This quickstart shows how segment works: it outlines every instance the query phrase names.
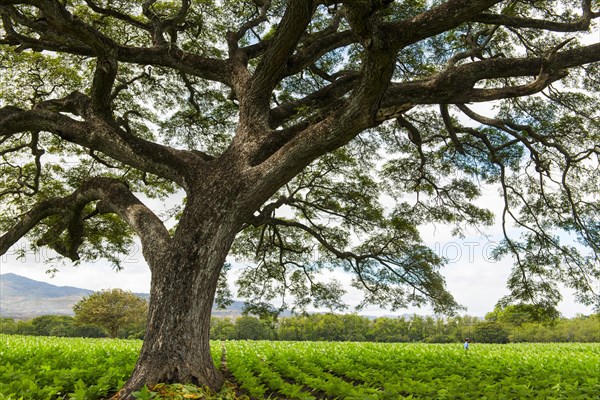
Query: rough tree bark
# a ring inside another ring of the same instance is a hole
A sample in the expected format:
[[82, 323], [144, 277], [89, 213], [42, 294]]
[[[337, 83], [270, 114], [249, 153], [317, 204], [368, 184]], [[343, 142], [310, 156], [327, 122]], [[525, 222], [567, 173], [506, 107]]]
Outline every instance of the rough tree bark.
[[165, 248], [148, 261], [152, 272], [149, 312], [146, 334], [140, 356], [132, 376], [121, 392], [121, 398], [129, 398], [130, 393], [145, 384], [149, 386], [161, 382], [187, 382], [207, 386], [216, 391], [223, 385], [223, 378], [214, 366], [210, 350], [210, 317], [220, 272], [233, 241], [240, 228], [245, 214], [239, 202], [249, 182], [236, 170], [233, 162], [218, 162], [213, 169], [200, 177], [191, 175], [188, 179], [192, 181], [185, 208], [175, 235]]
[[215, 368], [211, 357], [209, 336], [211, 311], [220, 270], [228, 253], [225, 244], [233, 239], [233, 234], [226, 237], [214, 234], [219, 225], [213, 218], [210, 224], [203, 224], [197, 228], [198, 242], [177, 243], [170, 246], [156, 263], [152, 274], [150, 303], [146, 334], [141, 353], [132, 376], [123, 389], [124, 395], [146, 384], [150, 386], [160, 382], [188, 382], [200, 385], [206, 385], [216, 391], [222, 386], [223, 378]]
[[[395, 120], [404, 130], [395, 139], [399, 144], [406, 133], [417, 151], [400, 147], [395, 150], [421, 159], [415, 190], [440, 158], [439, 148], [459, 166], [469, 162], [458, 157], [468, 155], [491, 170], [501, 170], [506, 200], [510, 189], [504, 176], [506, 149], [529, 150], [541, 183], [548, 172], [535, 147], [557, 150], [568, 167], [598, 152], [597, 144], [569, 155], [568, 148], [511, 122], [478, 118], [464, 104], [525, 96], [538, 93], [565, 76], [568, 69], [600, 61], [600, 44], [567, 46], [571, 41], [540, 43], [534, 39], [525, 56], [497, 51], [514, 30], [516, 43], [528, 39], [517, 31], [522, 28], [561, 32], [586, 31], [600, 15], [589, 0], [582, 0], [580, 16], [565, 20], [529, 2], [512, 2], [505, 8], [500, 0], [446, 0], [422, 9], [404, 4], [389, 12], [391, 0], [244, 2], [233, 19], [240, 26], [229, 26], [204, 8], [207, 2], [117, 2], [33, 0], [0, 0], [0, 49], [10, 51], [11, 57], [24, 51], [64, 53], [67, 71], [81, 59], [95, 58], [93, 77], [61, 92], [53, 81], [43, 88], [44, 70], [31, 81], [32, 102], [15, 100], [15, 105], [0, 103], [0, 155], [18, 160], [29, 151], [31, 174], [17, 162], [0, 162], [0, 166], [17, 178], [0, 181], [0, 198], [18, 210], [19, 222], [0, 220], [7, 227], [0, 237], [0, 255], [28, 234], [72, 260], [79, 260], [79, 251], [86, 239], [85, 225], [101, 214], [116, 214], [138, 235], [152, 275], [150, 307], [145, 341], [134, 373], [118, 396], [130, 400], [135, 389], [160, 382], [192, 382], [218, 389], [224, 380], [212, 363], [209, 338], [210, 316], [219, 274], [236, 235], [248, 226], [296, 226], [360, 272], [374, 261], [381, 262], [390, 287], [406, 285], [418, 290], [428, 282], [441, 302], [456, 303], [446, 294], [441, 277], [419, 263], [412, 281], [410, 254], [406, 265], [398, 261], [400, 247], [387, 251], [375, 246], [364, 255], [334, 248], [315, 227], [275, 218], [272, 211], [281, 205], [294, 206], [293, 199], [265, 203], [281, 188], [316, 159], [343, 146], [364, 131]], [[185, 116], [178, 123], [207, 130], [219, 140], [220, 128], [201, 124], [223, 117], [228, 144], [185, 149], [150, 140], [149, 127], [164, 116], [143, 104], [131, 104], [129, 92], [143, 96], [148, 87], [157, 99], [149, 107], [160, 107], [165, 95], [172, 95], [174, 105], [164, 110]], [[187, 200], [173, 234], [160, 219], [131, 193], [146, 187], [147, 174], [170, 183], [186, 192]], [[41, 190], [42, 158], [46, 148], [61, 154], [63, 143], [78, 148], [67, 155], [88, 153], [95, 166], [90, 173], [55, 180], [57, 190]], [[435, 133], [421, 140], [418, 118], [404, 118], [406, 112], [417, 107], [428, 110], [432, 104], [440, 107], [442, 119]], [[489, 133], [454, 125], [449, 104], [481, 123], [503, 131], [493, 142]], [[456, 205], [458, 218], [485, 218], [439, 188], [429, 177], [430, 191]], [[436, 49], [427, 41], [454, 29], [447, 49]], [[592, 232], [577, 217], [575, 230], [586, 232], [586, 244], [597, 249]], [[564, 173], [561, 179], [575, 217], [579, 211]], [[114, 177], [119, 168], [135, 171], [127, 176], [136, 188]], [[439, 51], [443, 66], [418, 61]], [[531, 11], [532, 18], [509, 15], [515, 5]], [[403, 74], [397, 71], [405, 56], [415, 53]], [[14, 206], [22, 198], [34, 199], [24, 207]], [[51, 78], [64, 72], [51, 65]], [[14, 61], [26, 69], [30, 61]], [[137, 125], [128, 121], [132, 115], [139, 119]], [[382, 222], [382, 230], [396, 228]], [[417, 231], [417, 221], [406, 229]], [[203, 43], [219, 37], [221, 43]], [[203, 90], [219, 94], [205, 97]], [[204, 22], [216, 25], [205, 30]], [[508, 29], [496, 36], [502, 25]]]

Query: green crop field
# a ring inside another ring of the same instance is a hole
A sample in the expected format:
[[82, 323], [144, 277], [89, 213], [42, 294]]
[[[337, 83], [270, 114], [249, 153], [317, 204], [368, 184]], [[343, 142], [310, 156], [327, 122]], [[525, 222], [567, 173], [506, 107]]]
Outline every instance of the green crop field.
[[[522, 344], [496, 345], [472, 344], [471, 349], [465, 352], [460, 344], [391, 344], [340, 342], [301, 342], [230, 341], [212, 343], [214, 363], [225, 372], [230, 383], [227, 390], [227, 397], [266, 399], [539, 399], [594, 399], [600, 394], [600, 344]], [[0, 399], [101, 399], [112, 395], [131, 373], [141, 341], [98, 339], [72, 339], [0, 335]], [[178, 394], [168, 398], [201, 398], [201, 393], [190, 386], [179, 385]], [[144, 399], [166, 398], [144, 391], [139, 396]]]

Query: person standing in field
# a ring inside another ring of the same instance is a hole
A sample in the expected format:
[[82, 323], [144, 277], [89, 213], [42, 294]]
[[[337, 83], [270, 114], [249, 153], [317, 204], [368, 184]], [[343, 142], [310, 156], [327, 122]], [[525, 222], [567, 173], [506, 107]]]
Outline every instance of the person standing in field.
[[466, 338], [463, 346], [465, 351], [467, 351], [469, 349], [469, 345], [471, 341], [471, 340], [472, 339]]

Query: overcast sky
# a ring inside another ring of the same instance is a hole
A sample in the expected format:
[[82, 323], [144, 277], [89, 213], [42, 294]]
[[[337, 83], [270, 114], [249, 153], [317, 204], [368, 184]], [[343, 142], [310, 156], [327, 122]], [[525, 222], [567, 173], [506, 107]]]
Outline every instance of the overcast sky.
[[[439, 255], [447, 259], [448, 263], [442, 270], [448, 288], [459, 304], [467, 307], [463, 313], [481, 317], [493, 309], [498, 300], [507, 294], [506, 281], [511, 270], [512, 260], [508, 258], [497, 262], [491, 260], [490, 253], [501, 238], [500, 224], [501, 202], [497, 189], [487, 188], [478, 203], [493, 211], [496, 216], [496, 223], [482, 232], [473, 231], [464, 238], [457, 238], [453, 236], [450, 228], [441, 225], [424, 227], [421, 231], [423, 241]], [[71, 286], [94, 290], [117, 288], [148, 294], [150, 287], [150, 274], [139, 246], [123, 259], [123, 270], [117, 272], [105, 261], [83, 264], [77, 267], [67, 264], [63, 266], [44, 263], [51, 251], [45, 248], [40, 255], [31, 252], [26, 241], [22, 240], [10, 249], [4, 256], [0, 256], [0, 273], [14, 273], [32, 279], [46, 282], [59, 286]], [[578, 314], [591, 314], [593, 309], [574, 302], [572, 294], [567, 290], [563, 290], [564, 299], [557, 309], [566, 317], [572, 317]], [[177, 194], [167, 203], [162, 203], [138, 194], [141, 200], [159, 215], [165, 215], [166, 211], [182, 201], [184, 194]], [[358, 313], [365, 315], [399, 315], [407, 313], [432, 314], [432, 310], [412, 308], [393, 312], [376, 308], [366, 308]], [[350, 306], [349, 311], [360, 302], [359, 293], [348, 286], [348, 293], [345, 299]], [[233, 282], [236, 274], [245, 264], [230, 260], [233, 266], [230, 282]], [[343, 272], [338, 272], [334, 277], [342, 282], [350, 282], [351, 277]], [[17, 259], [15, 255], [21, 247], [25, 252], [25, 257]], [[58, 272], [52, 276], [45, 272], [52, 267], [58, 267]], [[230, 284], [234, 297], [236, 293], [235, 287]], [[600, 292], [600, 283], [596, 283], [596, 287]], [[172, 223], [166, 222], [167, 226], [171, 228]]]
[[[500, 235], [497, 224], [488, 230], [489, 238], [476, 233], [463, 239], [453, 238], [449, 229], [440, 226], [427, 228], [422, 230], [424, 241], [440, 255], [446, 257], [449, 262], [442, 272], [446, 279], [447, 286], [458, 302], [467, 308], [466, 314], [481, 316], [492, 310], [498, 299], [507, 294], [506, 280], [510, 272], [511, 260], [507, 259], [497, 262], [490, 261], [489, 255]], [[0, 257], [0, 273], [15, 273], [33, 279], [61, 286], [72, 286], [95, 290], [114, 288], [121, 288], [137, 292], [149, 293], [150, 281], [150, 273], [143, 259], [140, 248], [136, 248], [123, 262], [124, 270], [116, 272], [104, 261], [81, 265], [75, 268], [69, 265], [59, 266], [59, 272], [52, 277], [44, 271], [53, 266], [43, 263], [46, 253], [34, 254], [29, 251], [25, 241], [21, 241], [6, 254]], [[592, 308], [575, 303], [569, 292], [564, 290], [563, 295], [565, 299], [558, 308], [565, 317], [572, 317], [579, 313], [588, 314], [592, 312]], [[377, 309], [365, 309], [360, 314], [373, 315], [412, 313], [429, 314], [429, 310], [406, 309], [393, 313]], [[598, 26], [595, 24], [590, 34], [582, 39], [585, 44], [597, 43], [599, 37]], [[481, 201], [488, 206], [498, 203], [498, 195], [490, 191]], [[350, 305], [360, 302], [352, 292], [345, 298]], [[25, 250], [25, 258], [16, 260], [15, 254], [20, 246]], [[341, 281], [348, 281], [348, 277], [338, 276]], [[234, 263], [234, 274], [236, 266], [242, 267], [244, 265]], [[596, 285], [600, 292], [600, 284]], [[490, 106], [480, 105], [485, 108]]]
[[[493, 309], [498, 299], [509, 293], [505, 285], [511, 266], [510, 258], [496, 263], [490, 259], [490, 254], [500, 236], [497, 224], [487, 232], [490, 236], [486, 237], [476, 232], [463, 239], [454, 238], [448, 228], [443, 226], [429, 227], [422, 230], [424, 240], [439, 255], [446, 257], [449, 262], [442, 271], [449, 289], [459, 303], [467, 308], [466, 313], [477, 316], [482, 316]], [[115, 272], [106, 262], [100, 261], [74, 267], [70, 265], [59, 266], [59, 271], [52, 277], [44, 271], [53, 266], [43, 263], [48, 253], [34, 254], [27, 249], [26, 242], [22, 241], [0, 258], [0, 272], [18, 274], [26, 277], [60, 286], [72, 286], [94, 290], [117, 288], [139, 292], [148, 293], [150, 286], [150, 273], [143, 259], [139, 246], [123, 260], [124, 270]], [[566, 290], [563, 294], [565, 299], [559, 306], [560, 312], [568, 318], [580, 313], [589, 315], [593, 309], [576, 303]], [[431, 314], [429, 309], [410, 309], [400, 310], [393, 313], [375, 308], [361, 310], [362, 315], [398, 315], [406, 313]], [[360, 300], [355, 292], [349, 291], [346, 300], [349, 305], [356, 305]], [[497, 201], [498, 196], [491, 192], [482, 198], [486, 205]], [[19, 261], [15, 256], [16, 249], [20, 246], [26, 250], [25, 257]], [[335, 277], [344, 282], [349, 282], [350, 278], [341, 272]], [[232, 275], [245, 264], [233, 262]], [[234, 295], [237, 291], [232, 287]]]
[[[457, 238], [452, 235], [450, 228], [439, 225], [426, 227], [421, 230], [423, 241], [437, 253], [449, 261], [442, 271], [448, 288], [458, 302], [466, 308], [465, 314], [483, 317], [486, 313], [492, 310], [499, 299], [507, 294], [506, 281], [511, 270], [512, 260], [508, 258], [497, 262], [491, 260], [490, 253], [501, 238], [500, 224], [501, 200], [496, 189], [488, 189], [481, 198], [479, 203], [492, 210], [496, 215], [496, 222], [493, 227], [486, 228], [484, 234], [474, 231], [465, 238]], [[76, 267], [68, 264], [61, 266], [44, 263], [51, 251], [46, 249], [40, 254], [35, 254], [29, 250], [27, 242], [23, 240], [17, 244], [6, 254], [0, 257], [0, 273], [14, 273], [32, 279], [46, 282], [59, 286], [71, 286], [94, 290], [117, 288], [148, 294], [150, 287], [150, 272], [143, 259], [141, 250], [138, 245], [123, 261], [124, 270], [116, 271], [105, 261], [82, 264]], [[557, 309], [566, 317], [572, 317], [578, 314], [589, 314], [593, 312], [592, 308], [576, 303], [570, 290], [563, 290], [564, 299]], [[365, 308], [358, 314], [367, 315], [399, 315], [407, 313], [432, 314], [432, 310], [411, 308], [392, 312], [376, 308]], [[141, 200], [160, 215], [181, 201], [183, 195], [176, 195], [171, 204], [159, 204], [140, 195]], [[350, 306], [348, 312], [352, 312], [352, 307], [360, 302], [359, 293], [348, 286], [348, 293], [345, 299]], [[236, 274], [245, 264], [230, 260], [233, 266], [230, 282], [234, 281]], [[351, 277], [343, 272], [339, 272], [333, 276], [341, 282], [350, 282]], [[477, 105], [478, 112], [490, 112], [491, 104]], [[21, 247], [25, 251], [25, 257], [17, 259], [15, 255]], [[47, 269], [58, 267], [58, 272], [53, 275], [46, 273]], [[236, 290], [232, 283], [230, 286], [235, 296]], [[595, 283], [596, 288], [600, 292], [600, 283]]]

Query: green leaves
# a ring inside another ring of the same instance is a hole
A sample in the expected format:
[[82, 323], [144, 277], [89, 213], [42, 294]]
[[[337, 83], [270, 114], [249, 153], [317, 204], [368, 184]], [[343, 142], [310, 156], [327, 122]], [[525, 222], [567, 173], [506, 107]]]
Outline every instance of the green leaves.
[[80, 88], [90, 82], [86, 76], [86, 69], [88, 62], [80, 57], [65, 54], [33, 52], [20, 52], [10, 47], [2, 46], [0, 54], [0, 107], [7, 105], [22, 107], [30, 107], [44, 100], [61, 98]]
[[403, 190], [390, 179], [383, 181], [374, 171], [376, 161], [367, 156], [370, 146], [377, 146], [377, 135], [365, 135], [344, 148], [320, 158], [282, 189], [273, 202], [266, 205], [254, 226], [248, 226], [239, 236], [233, 249], [238, 254], [253, 258], [259, 264], [242, 272], [237, 282], [240, 287], [238, 295], [247, 298], [252, 302], [273, 301], [277, 297], [288, 298], [294, 310], [303, 310], [310, 305], [332, 309], [344, 309], [342, 300], [345, 290], [337, 281], [323, 279], [323, 273], [338, 268], [350, 273], [354, 287], [364, 292], [364, 298], [359, 307], [374, 304], [393, 309], [429, 303], [438, 311], [451, 312], [459, 306], [445, 290], [442, 276], [437, 270], [444, 262], [423, 245], [418, 229], [419, 225], [429, 220], [461, 223], [465, 218], [472, 224], [477, 219], [490, 220], [492, 214], [469, 203], [479, 195], [479, 188], [468, 180], [456, 181], [441, 189], [439, 194], [456, 206], [460, 201], [464, 202], [463, 209], [454, 214], [451, 205], [434, 207], [401, 203], [394, 209], [390, 197]]
[[[180, 398], [201, 398], [244, 399], [239, 393], [240, 388], [255, 398], [267, 395], [301, 399], [312, 399], [325, 394], [334, 397], [373, 399], [408, 397], [436, 398], [440, 395], [455, 399], [492, 398], [537, 399], [541, 397], [562, 399], [591, 398], [597, 393], [600, 382], [597, 376], [599, 353], [598, 345], [577, 343], [488, 345], [474, 342], [467, 355], [460, 344], [390, 344], [372, 343], [229, 341], [213, 344], [213, 350], [225, 345], [227, 368], [239, 386], [230, 383], [217, 395], [195, 386], [184, 384], [159, 384], [151, 388], [144, 387], [135, 393], [137, 399]], [[132, 368], [140, 346], [140, 341], [42, 338], [2, 335], [0, 341], [3, 363], [0, 367], [0, 398], [17, 399], [21, 397], [34, 400], [67, 395], [74, 399], [93, 399], [104, 398], [116, 392]], [[221, 353], [215, 351], [213, 357], [220, 363]]]
[[158, 393], [150, 391], [146, 385], [145, 385], [138, 391], [136, 391], [131, 394], [137, 399], [140, 400], [149, 400], [156, 397]]
[[[355, 284], [366, 292], [364, 304], [391, 304], [393, 308], [431, 303], [435, 309], [451, 311], [458, 306], [447, 292], [439, 269], [445, 262], [425, 247], [418, 230], [431, 223], [449, 224], [459, 238], [467, 228], [489, 226], [496, 216], [478, 200], [484, 189], [498, 190], [505, 242], [496, 255], [513, 255], [517, 264], [509, 283], [515, 299], [558, 301], [557, 281], [575, 289], [583, 302], [594, 303], [593, 280], [599, 277], [598, 130], [598, 69], [595, 48], [578, 43], [573, 36], [584, 34], [597, 16], [585, 1], [513, 1], [470, 7], [439, 1], [324, 3], [307, 10], [305, 18], [295, 18], [293, 1], [87, 1], [75, 0], [63, 2], [11, 2], [3, 7], [0, 65], [0, 122], [7, 133], [0, 138], [0, 226], [4, 231], [41, 201], [66, 196], [98, 176], [120, 178], [133, 191], [162, 201], [181, 187], [188, 191], [185, 217], [196, 218], [188, 205], [217, 203], [231, 208], [217, 214], [242, 231], [231, 252], [255, 264], [240, 277], [241, 291], [258, 307], [278, 297], [291, 299], [299, 310], [315, 304], [340, 309], [343, 288], [322, 274], [337, 267], [354, 274]], [[133, 233], [149, 237], [138, 225], [137, 232], [112, 215], [106, 204], [90, 201], [78, 209], [61, 210], [27, 231], [27, 239], [77, 262], [105, 258], [120, 268], [119, 256], [131, 249]], [[479, 112], [472, 104], [491, 101]], [[10, 243], [26, 234], [18, 231]]]
[[17, 394], [31, 400], [41, 400], [51, 398], [65, 398], [89, 400], [103, 398], [117, 391], [131, 373], [141, 345], [139, 341], [114, 340], [109, 342], [101, 340], [75, 338], [37, 337], [28, 337], [12, 335], [2, 335], [0, 339], [0, 350], [4, 364], [0, 368], [0, 398], [14, 398]]
[[586, 372], [598, 367], [597, 346], [576, 344], [552, 344], [492, 345], [474, 344], [467, 355], [460, 344], [440, 345], [407, 344], [387, 345], [373, 343], [291, 342], [229, 342], [227, 346], [228, 366], [235, 377], [240, 377], [241, 386], [252, 394], [261, 396], [272, 391], [282, 394], [291, 389], [282, 385], [282, 380], [298, 387], [310, 388], [315, 395], [339, 396], [345, 398], [375, 399], [398, 398], [438, 398], [467, 399], [481, 397], [495, 398], [500, 392], [503, 398], [515, 398], [534, 399], [544, 396], [559, 398], [578, 398], [593, 393], [599, 383], [596, 377], [590, 379]]
[[138, 327], [141, 331], [145, 323], [148, 308], [147, 301], [130, 292], [124, 291], [120, 289], [113, 289], [97, 292], [85, 297], [74, 306], [75, 320], [79, 323], [96, 325], [104, 329], [108, 333], [111, 338], [117, 337], [119, 329]]

